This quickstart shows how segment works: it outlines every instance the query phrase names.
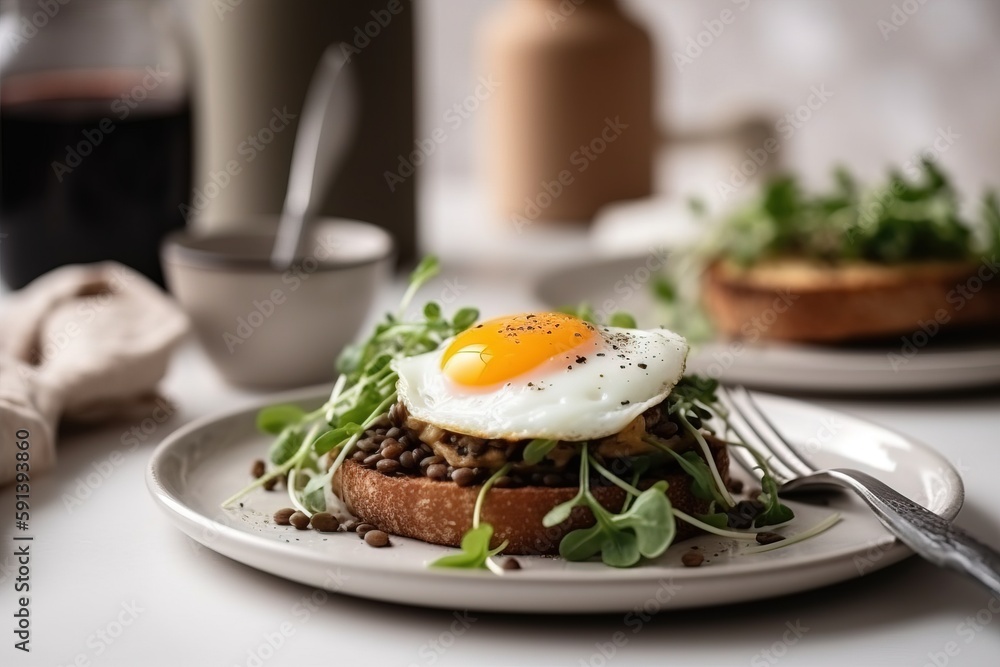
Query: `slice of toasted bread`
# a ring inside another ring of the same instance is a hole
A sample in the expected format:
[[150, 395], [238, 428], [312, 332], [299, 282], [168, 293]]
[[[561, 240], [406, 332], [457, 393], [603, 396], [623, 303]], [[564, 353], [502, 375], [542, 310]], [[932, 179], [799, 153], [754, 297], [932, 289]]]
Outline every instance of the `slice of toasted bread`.
[[[471, 528], [474, 509], [480, 486], [461, 487], [453, 482], [405, 475], [390, 476], [364, 467], [348, 458], [333, 476], [333, 490], [355, 516], [390, 533], [437, 544], [457, 547], [466, 531]], [[481, 520], [494, 527], [493, 548], [508, 539], [504, 554], [556, 554], [562, 537], [572, 530], [593, 525], [595, 519], [588, 508], [575, 508], [569, 519], [551, 528], [542, 526], [542, 518], [555, 506], [571, 499], [579, 490], [575, 487], [559, 487], [528, 486], [519, 488], [490, 488], [483, 506]], [[667, 495], [673, 506], [689, 514], [705, 514], [710, 504], [691, 493], [691, 478], [679, 471], [663, 477], [668, 481]], [[603, 506], [614, 512], [620, 511], [626, 493], [616, 486], [592, 487], [593, 494]], [[728, 453], [723, 443], [708, 436], [716, 463], [725, 482], [729, 482]], [[698, 530], [683, 522], [678, 522], [677, 540], [693, 536]]]
[[924, 262], [889, 266], [861, 262], [832, 266], [801, 260], [768, 261], [745, 268], [722, 259], [710, 265], [702, 279], [702, 296], [705, 307], [718, 330], [727, 336], [751, 339], [829, 343], [903, 335], [934, 324], [951, 328], [982, 326], [1000, 322], [1000, 277], [997, 266], [991, 262]]

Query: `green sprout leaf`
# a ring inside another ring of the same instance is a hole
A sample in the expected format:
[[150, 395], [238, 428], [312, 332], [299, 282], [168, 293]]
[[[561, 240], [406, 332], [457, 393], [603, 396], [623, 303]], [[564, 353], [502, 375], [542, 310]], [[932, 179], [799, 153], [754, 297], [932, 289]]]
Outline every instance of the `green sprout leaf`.
[[653, 284], [654, 295], [660, 300], [669, 304], [673, 304], [677, 300], [678, 296], [677, 288], [671, 280], [666, 277], [661, 276], [656, 279]]
[[326, 510], [325, 489], [330, 482], [330, 474], [313, 475], [306, 484], [302, 491], [302, 497], [303, 503], [307, 509], [314, 513]]
[[691, 479], [691, 491], [695, 497], [704, 500], [711, 500], [724, 505], [727, 504], [718, 489], [713, 473], [703, 458], [693, 451], [686, 452], [682, 455], [677, 453], [668, 445], [654, 438], [646, 438], [646, 442], [657, 447], [671, 456]]
[[455, 333], [460, 333], [467, 329], [479, 319], [479, 310], [475, 308], [467, 307], [459, 310], [452, 319], [452, 327]]
[[269, 458], [274, 465], [281, 466], [291, 459], [298, 451], [302, 445], [303, 439], [303, 435], [298, 431], [292, 428], [287, 428], [282, 431], [280, 435], [272, 444], [269, 451]]
[[558, 312], [569, 315], [594, 324], [599, 324], [595, 312], [590, 304], [586, 302], [582, 302], [575, 307], [571, 306], [564, 306], [558, 309]]
[[378, 376], [383, 370], [389, 366], [393, 358], [392, 353], [384, 352], [375, 356], [366, 362], [362, 373], [367, 376]]
[[328, 431], [315, 440], [313, 447], [314, 452], [318, 455], [323, 455], [330, 451], [354, 435], [361, 431], [361, 427], [359, 423], [350, 422], [341, 427]]
[[624, 311], [617, 311], [611, 314], [606, 320], [598, 315], [598, 314], [588, 302], [582, 302], [575, 307], [569, 306], [564, 306], [558, 309], [558, 312], [569, 315], [596, 325], [606, 325], [622, 328], [637, 328], [637, 324], [635, 319], [631, 314]]
[[784, 523], [794, 518], [794, 512], [780, 501], [776, 482], [766, 470], [762, 470], [763, 475], [761, 479], [762, 491], [760, 499], [765, 505], [764, 511], [758, 515], [754, 522], [755, 527], [759, 527]]
[[501, 552], [508, 544], [506, 539], [495, 549], [490, 551], [489, 546], [493, 533], [493, 527], [489, 524], [481, 521], [481, 515], [486, 496], [496, 480], [508, 473], [512, 465], [508, 463], [497, 470], [491, 476], [480, 488], [473, 511], [472, 527], [464, 534], [461, 543], [462, 553], [443, 557], [431, 564], [434, 566], [460, 568], [476, 568], [487, 567], [497, 572], [497, 566], [489, 561], [491, 557]]
[[605, 535], [605, 528], [596, 523], [593, 527], [574, 530], [564, 536], [560, 543], [559, 548], [560, 555], [567, 560], [574, 561], [580, 561], [588, 559], [601, 552], [604, 545]]
[[[585, 449], [581, 453], [580, 491], [573, 499], [554, 508], [542, 521], [548, 527], [564, 521], [576, 505], [584, 505], [590, 509], [595, 519], [595, 526], [571, 531], [560, 541], [560, 555], [569, 560], [583, 560], [600, 553], [603, 563], [615, 567], [631, 567], [643, 556], [656, 557], [663, 553], [675, 537], [676, 529], [671, 506], [666, 494], [667, 483], [661, 480], [645, 491], [639, 491], [603, 467]], [[611, 514], [590, 492], [588, 478], [590, 464], [600, 473], [637, 499], [633, 504], [619, 514]]]
[[621, 311], [613, 312], [608, 320], [608, 324], [613, 327], [624, 328], [628, 328], [632, 329], [637, 328], [637, 324], [635, 318], [629, 313]]
[[632, 532], [621, 530], [608, 530], [603, 533], [601, 545], [601, 552], [602, 562], [610, 566], [623, 568], [633, 566], [640, 560], [641, 552], [638, 546], [638, 536]]
[[545, 515], [542, 522], [544, 527], [552, 527], [561, 523], [569, 518], [573, 509], [578, 506], [587, 506], [588, 504], [582, 491], [570, 500], [556, 506]]
[[461, 541], [461, 553], [444, 556], [431, 563], [431, 567], [438, 567], [468, 569], [478, 569], [486, 567], [486, 560], [501, 552], [506, 546], [506, 541], [495, 549], [491, 550], [489, 545], [494, 533], [492, 525], [485, 523], [481, 523], [478, 527], [472, 528], [465, 533]]
[[341, 414], [337, 419], [337, 426], [342, 427], [352, 424], [359, 424], [364, 422], [371, 414], [373, 410], [379, 406], [384, 399], [383, 394], [373, 388], [369, 388], [361, 393], [357, 400], [356, 404]]
[[575, 530], [566, 535], [560, 543], [560, 555], [569, 560], [584, 560], [600, 553], [602, 562], [613, 567], [630, 567], [638, 562], [642, 556], [653, 558], [662, 554], [672, 542], [677, 531], [669, 501], [665, 494], [666, 482], [659, 482], [639, 495], [632, 507], [625, 513], [614, 515], [608, 512], [591, 495], [587, 503], [596, 518], [596, 524], [589, 528]]
[[629, 510], [623, 514], [611, 517], [612, 524], [620, 530], [631, 529], [635, 535], [638, 552], [644, 557], [655, 558], [662, 554], [673, 541], [676, 534], [676, 525], [674, 521], [670, 501], [666, 495], [667, 483], [661, 480], [640, 494]]
[[693, 451], [687, 451], [680, 457], [681, 467], [692, 477], [691, 488], [692, 492], [698, 499], [722, 501], [718, 494], [712, 472], [703, 458]]
[[360, 366], [361, 360], [363, 356], [365, 348], [365, 344], [348, 344], [342, 351], [338, 357], [336, 363], [336, 371], [341, 374], [348, 375], [355, 373]]
[[432, 301], [425, 304], [423, 312], [425, 318], [429, 321], [435, 321], [441, 318], [441, 307], [435, 302]]
[[281, 433], [286, 427], [299, 421], [305, 414], [303, 410], [298, 406], [287, 404], [271, 406], [264, 408], [258, 412], [256, 420], [257, 427], [260, 431], [276, 435]]
[[557, 440], [541, 439], [534, 439], [526, 445], [522, 455], [524, 462], [530, 465], [535, 465], [542, 461], [551, 451], [557, 444]]
[[691, 407], [697, 403], [710, 406], [718, 404], [716, 392], [718, 388], [718, 380], [694, 374], [685, 374], [672, 390], [670, 397], [672, 405], [685, 404]]
[[592, 503], [597, 506], [599, 511], [603, 511], [598, 502], [592, 499], [589, 489], [589, 457], [586, 443], [581, 448], [579, 482], [579, 491], [572, 499], [556, 506], [543, 517], [542, 523], [545, 528], [556, 526], [569, 518], [574, 507], [581, 506], [591, 506]]

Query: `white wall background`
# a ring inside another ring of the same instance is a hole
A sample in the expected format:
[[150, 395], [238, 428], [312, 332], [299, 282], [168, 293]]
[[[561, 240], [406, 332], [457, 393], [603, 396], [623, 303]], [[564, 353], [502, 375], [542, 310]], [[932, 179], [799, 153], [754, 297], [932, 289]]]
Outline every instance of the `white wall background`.
[[[825, 84], [834, 96], [787, 144], [782, 157], [812, 181], [825, 178], [835, 160], [846, 164], [867, 177], [876, 177], [888, 163], [901, 163], [932, 144], [940, 127], [959, 135], [941, 159], [965, 192], [976, 195], [984, 184], [1000, 185], [1000, 2], [990, 0], [622, 0], [627, 9], [649, 29], [657, 45], [659, 70], [659, 118], [664, 127], [683, 128], [710, 125], [756, 113], [775, 120], [802, 103], [813, 85]], [[442, 125], [445, 111], [472, 91], [482, 70], [476, 54], [476, 29], [488, 14], [508, 0], [418, 0], [419, 137]], [[474, 174], [481, 114], [454, 131], [425, 166], [425, 176]], [[679, 72], [671, 54], [704, 29], [703, 21], [717, 18], [724, 9], [731, 9], [737, 17], [694, 62]], [[886, 39], [878, 27], [879, 19], [891, 22], [894, 9], [907, 21]]]

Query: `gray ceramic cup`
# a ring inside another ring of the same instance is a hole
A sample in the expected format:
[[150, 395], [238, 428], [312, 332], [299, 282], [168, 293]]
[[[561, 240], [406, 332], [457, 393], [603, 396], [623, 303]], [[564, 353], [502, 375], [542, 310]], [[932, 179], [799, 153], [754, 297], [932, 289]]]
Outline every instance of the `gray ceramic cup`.
[[370, 312], [375, 297], [390, 275], [394, 242], [389, 234], [373, 224], [350, 220], [327, 218], [314, 222], [304, 257], [288, 270], [275, 269], [269, 261], [274, 235], [233, 233], [204, 236], [181, 232], [166, 237], [161, 254], [168, 286], [192, 320], [194, 330], [214, 364], [230, 384], [257, 389], [277, 389], [326, 382], [335, 377], [335, 359], [345, 345], [353, 340]]

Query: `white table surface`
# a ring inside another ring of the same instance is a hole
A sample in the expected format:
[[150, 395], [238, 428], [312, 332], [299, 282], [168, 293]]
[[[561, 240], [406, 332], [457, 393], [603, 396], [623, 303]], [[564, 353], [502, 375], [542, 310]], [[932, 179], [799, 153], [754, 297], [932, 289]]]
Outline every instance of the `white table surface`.
[[[295, 608], [314, 593], [310, 588], [261, 573], [204, 549], [175, 529], [154, 503], [145, 486], [144, 472], [154, 446], [173, 430], [192, 419], [257, 399], [256, 395], [226, 387], [194, 343], [181, 349], [162, 388], [177, 405], [177, 412], [131, 452], [120, 440], [133, 424], [124, 423], [62, 435], [58, 470], [35, 481], [32, 493], [32, 652], [28, 656], [12, 648], [13, 573], [7, 538], [0, 566], [3, 665], [422, 665], [768, 665], [1000, 665], [1000, 603], [970, 581], [914, 559], [846, 583], [799, 595], [735, 606], [657, 615], [637, 629], [620, 615], [544, 617], [473, 613], [460, 635], [454, 612], [398, 606], [333, 595], [307, 614]], [[1000, 392], [898, 399], [810, 399], [882, 423], [933, 445], [956, 465], [964, 478], [968, 497], [957, 522], [1000, 549], [1000, 442]], [[473, 276], [447, 268], [444, 277], [463, 286], [456, 304], [479, 303], [489, 314], [537, 307], [528, 287], [530, 274], [497, 269]], [[74, 494], [82, 478], [111, 460], [116, 449], [123, 452], [119, 465], [78, 505], [67, 507], [64, 494]], [[266, 661], [250, 655], [282, 629], [289, 635]], [[789, 623], [806, 630], [794, 645], [782, 643]], [[13, 489], [0, 490], [0, 507], [13, 507]], [[442, 278], [424, 294], [433, 298], [446, 289]], [[385, 304], [394, 299], [398, 287], [385, 293]]]

